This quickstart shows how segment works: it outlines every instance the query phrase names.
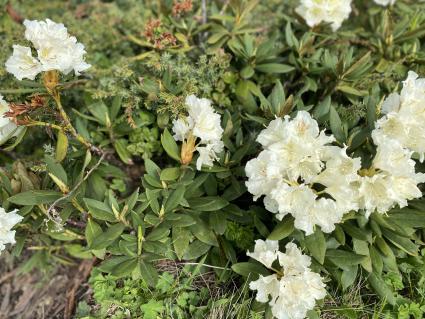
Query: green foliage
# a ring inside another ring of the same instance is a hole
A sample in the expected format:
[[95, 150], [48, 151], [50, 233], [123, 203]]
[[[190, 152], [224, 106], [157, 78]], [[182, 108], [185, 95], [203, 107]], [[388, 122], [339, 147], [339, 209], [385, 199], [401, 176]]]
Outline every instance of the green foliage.
[[[209, 274], [197, 274], [195, 267], [185, 266], [179, 271], [178, 275], [174, 275], [169, 272], [163, 272], [154, 288], [150, 289], [143, 281], [131, 279], [119, 279], [110, 275], [104, 275], [96, 269], [92, 272], [89, 282], [93, 290], [94, 304], [90, 305], [85, 301], [79, 302], [76, 318], [126, 318], [130, 317], [151, 319], [162, 318], [218, 318], [214, 316], [230, 316], [241, 319], [260, 319], [262, 314], [251, 309], [251, 300], [246, 297], [246, 291], [225, 291], [212, 287], [215, 292], [206, 287], [199, 286], [197, 276], [209, 276]], [[195, 273], [191, 272], [195, 269]]]
[[232, 221], [227, 223], [225, 234], [226, 239], [230, 241], [238, 248], [242, 251], [246, 251], [251, 247], [254, 240], [254, 230], [252, 226], [247, 226], [241, 225]]
[[[176, 278], [167, 272], [159, 274], [157, 262], [164, 259], [200, 261], [213, 265], [217, 283], [235, 279], [235, 273], [252, 278], [266, 270], [244, 255], [258, 237], [279, 240], [282, 248], [288, 241], [296, 241], [313, 259], [313, 268], [329, 280], [328, 287], [346, 296], [359, 280], [365, 285], [357, 301], [367, 303], [369, 294], [381, 301], [382, 309], [374, 309], [389, 318], [422, 318], [424, 312], [423, 269], [423, 244], [425, 240], [425, 207], [423, 199], [411, 201], [406, 209], [395, 208], [385, 216], [373, 213], [367, 221], [362, 214], [348, 214], [330, 235], [318, 229], [310, 237], [296, 229], [290, 216], [278, 221], [246, 192], [244, 165], [261, 151], [255, 137], [276, 116], [292, 115], [301, 110], [308, 110], [324, 129], [334, 134], [339, 144], [346, 144], [349, 155], [359, 157], [367, 168], [375, 151], [370, 136], [385, 95], [396, 90], [409, 69], [424, 75], [425, 4], [417, 2], [399, 0], [393, 8], [386, 9], [372, 5], [370, 1], [354, 1], [355, 13], [337, 34], [324, 25], [309, 30], [292, 12], [298, 1], [208, 1], [206, 22], [201, 4], [194, 1], [192, 10], [180, 15], [172, 15], [173, 1], [69, 1], [66, 6], [60, 1], [10, 1], [12, 8], [27, 18], [50, 18], [64, 23], [86, 48], [91, 70], [77, 81], [70, 76], [61, 78], [62, 100], [77, 134], [93, 146], [86, 149], [69, 131], [55, 131], [51, 125], [63, 125], [53, 99], [48, 97], [41, 80], [16, 82], [2, 70], [1, 90], [10, 102], [27, 103], [37, 94], [45, 97], [44, 105], [28, 114], [33, 119], [50, 123], [42, 128], [28, 127], [1, 148], [0, 203], [6, 209], [19, 208], [24, 220], [17, 230], [17, 243], [13, 251], [18, 256], [26, 245], [35, 244], [47, 249], [34, 255], [27, 268], [42, 267], [53, 260], [67, 262], [67, 258], [96, 258], [101, 262], [90, 278], [98, 311], [81, 302], [78, 310], [81, 317], [102, 317], [124, 318], [128, 316], [200, 318], [213, 309], [244, 318], [259, 318], [258, 314], [248, 310], [252, 300], [245, 295], [236, 301], [227, 293], [216, 300], [204, 289], [193, 290], [191, 277]], [[181, 143], [175, 141], [171, 132], [171, 121], [186, 112], [184, 100], [189, 93], [210, 99], [222, 117], [224, 151], [212, 169], [195, 170], [196, 155], [188, 165], [181, 165]], [[10, 54], [12, 45], [22, 39], [23, 27], [5, 13], [0, 18], [0, 36], [3, 41], [0, 58], [4, 62]], [[154, 18], [160, 21], [153, 40], [146, 31]], [[351, 309], [342, 314], [349, 318], [357, 318], [357, 312]], [[165, 43], [154, 42], [166, 34], [171, 40]]]

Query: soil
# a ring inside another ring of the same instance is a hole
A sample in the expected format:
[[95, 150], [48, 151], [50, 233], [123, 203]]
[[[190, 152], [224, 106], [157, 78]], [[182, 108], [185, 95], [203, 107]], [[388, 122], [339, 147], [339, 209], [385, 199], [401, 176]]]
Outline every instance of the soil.
[[5, 250], [0, 258], [0, 319], [60, 319], [70, 319], [75, 309], [77, 301], [90, 291], [86, 282], [94, 263], [93, 260], [74, 261], [68, 265], [59, 264], [45, 273], [35, 270], [25, 273], [17, 265], [22, 265], [26, 261], [14, 259]]

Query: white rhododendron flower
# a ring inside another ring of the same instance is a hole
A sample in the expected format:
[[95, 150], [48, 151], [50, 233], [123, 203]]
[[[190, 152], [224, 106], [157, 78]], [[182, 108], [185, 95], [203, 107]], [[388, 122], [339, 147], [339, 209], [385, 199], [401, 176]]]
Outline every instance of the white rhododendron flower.
[[360, 208], [364, 209], [367, 217], [376, 210], [379, 213], [385, 213], [396, 205], [403, 207], [408, 206], [406, 201], [423, 196], [417, 184], [425, 182], [425, 174], [415, 172], [415, 163], [411, 158], [412, 152], [404, 148], [395, 140], [388, 139], [385, 144], [377, 144], [377, 152], [372, 164], [372, 168], [368, 170], [369, 176], [365, 176], [361, 178], [359, 192]]
[[282, 269], [278, 273], [267, 276], [260, 276], [259, 279], [250, 283], [250, 290], [257, 290], [256, 300], [264, 303], [268, 302], [271, 307], [273, 316], [278, 319], [304, 319], [308, 311], [314, 308], [317, 300], [323, 299], [326, 295], [325, 285], [321, 276], [310, 269], [311, 259], [309, 256], [303, 254], [293, 242], [286, 245], [286, 253], [278, 252], [278, 242], [269, 240], [265, 241], [257, 240], [255, 245], [254, 252], [247, 254], [251, 257], [261, 262], [270, 269], [273, 262], [277, 260]]
[[375, 3], [380, 5], [383, 6], [393, 5], [394, 4], [396, 0], [374, 0]]
[[385, 213], [395, 206], [404, 207], [408, 205], [407, 201], [422, 197], [422, 193], [418, 187], [418, 184], [425, 182], [425, 174], [415, 172], [415, 162], [411, 158], [413, 153], [417, 153], [423, 162], [425, 151], [425, 133], [422, 126], [425, 120], [425, 79], [419, 79], [417, 74], [410, 71], [407, 79], [403, 83], [403, 87], [400, 94], [392, 93], [387, 97], [382, 106], [383, 117], [376, 122], [376, 127], [371, 134], [377, 149], [371, 168], [367, 169], [360, 181], [359, 190], [359, 198], [360, 208], [364, 209], [368, 217], [372, 212]]
[[218, 154], [222, 152], [224, 148], [222, 140], [223, 130], [221, 126], [221, 117], [213, 108], [210, 100], [203, 98], [198, 98], [193, 95], [186, 97], [185, 103], [187, 107], [188, 116], [174, 120], [173, 123], [174, 140], [183, 142], [182, 153], [182, 162], [186, 164], [190, 163], [194, 150], [198, 151], [199, 155], [196, 164], [197, 169], [201, 170], [202, 166], [212, 167], [214, 161], [218, 159]]
[[312, 118], [308, 112], [302, 111], [291, 121], [287, 115], [284, 119], [278, 118], [272, 121], [269, 126], [259, 134], [257, 140], [264, 148], [269, 150], [279, 157], [281, 173], [294, 182], [300, 177], [306, 180], [310, 180], [322, 170], [321, 154], [326, 145], [334, 141], [333, 137], [325, 135], [323, 131], [320, 132], [317, 122]]
[[[344, 214], [353, 209], [357, 209], [358, 205], [351, 199], [352, 189], [352, 183], [358, 179], [357, 171], [360, 167], [360, 159], [352, 159], [346, 155], [346, 149], [330, 145], [335, 140], [333, 136], [329, 136], [319, 129], [318, 123], [312, 118], [308, 112], [300, 111], [292, 121], [287, 115], [284, 119], [278, 118], [272, 121], [258, 136], [257, 141], [265, 148], [258, 156], [247, 163], [245, 169], [248, 180], [246, 184], [248, 191], [254, 195], [254, 200], [264, 195], [265, 208], [276, 214], [276, 217], [280, 220], [287, 214], [291, 214], [295, 219], [295, 227], [304, 231], [308, 235], [313, 233], [315, 225], [320, 226], [324, 232], [330, 232], [334, 230], [335, 224], [340, 222]], [[333, 198], [326, 198], [319, 196], [312, 186], [319, 183], [326, 188], [322, 191]]]
[[223, 151], [224, 147], [223, 141], [219, 140], [215, 140], [217, 141], [212, 141], [207, 144], [204, 146], [200, 146], [196, 147], [197, 152], [198, 150], [199, 156], [197, 160], [196, 165], [196, 166], [198, 170], [202, 170], [201, 169], [203, 165], [211, 167], [213, 164], [214, 160], [218, 159], [217, 153], [218, 154]]
[[31, 48], [18, 45], [13, 45], [13, 53], [11, 57], [6, 61], [5, 66], [7, 71], [15, 76], [19, 80], [26, 78], [32, 80], [42, 71], [42, 65], [37, 59], [32, 56]]
[[211, 105], [211, 101], [207, 99], [203, 98], [200, 99], [193, 95], [191, 95], [186, 98], [186, 104], [188, 108], [189, 117], [193, 120], [194, 124], [193, 129], [193, 135], [199, 138], [204, 142], [213, 142], [221, 140], [223, 130], [221, 127], [221, 116], [217, 113], [216, 113]]
[[0, 207], [0, 252], [4, 250], [6, 244], [15, 244], [15, 230], [10, 230], [24, 218], [17, 214], [18, 210], [14, 210], [8, 213], [6, 212], [4, 208]]
[[247, 252], [247, 255], [255, 259], [263, 264], [268, 268], [270, 268], [271, 267], [273, 262], [277, 259], [278, 255], [279, 246], [278, 245], [278, 241], [268, 240], [265, 241], [261, 240], [256, 240], [255, 243], [254, 252]]
[[258, 280], [253, 281], [249, 284], [250, 290], [256, 290], [257, 292], [256, 296], [256, 300], [260, 302], [265, 303], [269, 302], [270, 298], [269, 296], [279, 296], [280, 283], [278, 278], [275, 273], [274, 275], [264, 276], [260, 275]]
[[351, 12], [351, 4], [352, 0], [301, 0], [300, 5], [296, 8], [296, 12], [305, 19], [306, 23], [311, 27], [313, 27], [323, 22], [330, 23], [333, 30], [334, 31], [338, 30], [342, 24], [342, 22], [348, 18]]
[[37, 58], [33, 57], [31, 48], [15, 45], [13, 53], [6, 63], [6, 70], [13, 75], [19, 80], [26, 78], [33, 80], [39, 72], [55, 70], [62, 72], [64, 75], [74, 71], [77, 76], [91, 66], [84, 61], [84, 56], [86, 52], [83, 45], [77, 42], [76, 38], [69, 35], [66, 27], [62, 24], [56, 23], [48, 19], [45, 21], [33, 21], [25, 20], [24, 24], [26, 28], [25, 35], [26, 39], [32, 43], [37, 52]]
[[258, 156], [258, 157], [251, 160], [246, 164], [245, 171], [248, 178], [249, 179], [246, 183], [249, 192], [254, 195], [254, 200], [256, 200], [263, 195], [270, 194], [272, 190], [276, 188], [282, 178], [282, 174], [280, 172], [280, 167], [278, 157], [273, 151], [263, 150]]
[[347, 155], [347, 147], [342, 148], [334, 146], [329, 146], [323, 155], [323, 158], [326, 162], [326, 168], [318, 175], [314, 178], [314, 182], [325, 186], [325, 191], [335, 199], [338, 204], [338, 207], [343, 211], [358, 210], [357, 195], [357, 191], [355, 184], [359, 179], [358, 171], [361, 167], [361, 162], [360, 158], [352, 158]]
[[276, 215], [280, 221], [287, 214], [294, 216], [294, 226], [309, 235], [313, 233], [316, 226], [320, 226], [322, 231], [329, 233], [335, 229], [335, 224], [341, 222], [343, 215], [351, 211], [363, 210], [367, 217], [374, 212], [384, 214], [395, 206], [406, 207], [408, 200], [423, 197], [418, 185], [425, 182], [425, 174], [415, 172], [415, 162], [411, 157], [417, 153], [421, 162], [425, 158], [425, 131], [422, 126], [425, 121], [425, 79], [419, 79], [417, 73], [409, 72], [400, 94], [392, 93], [385, 100], [381, 109], [384, 116], [375, 123], [376, 128], [372, 132], [372, 139], [377, 147], [375, 156], [369, 168], [362, 168], [360, 158], [352, 158], [347, 155], [347, 148], [331, 145], [335, 138], [319, 130], [317, 122], [305, 111], [299, 111], [293, 120], [288, 117], [275, 119], [259, 134], [257, 140], [265, 148], [258, 156], [247, 163], [245, 169], [248, 180], [246, 184], [248, 191], [253, 195], [255, 200], [263, 196], [265, 208]]
[[422, 126], [425, 120], [425, 79], [419, 78], [416, 73], [410, 71], [407, 78], [403, 83], [403, 87], [400, 94], [394, 93], [389, 96], [383, 103], [382, 110], [385, 116], [378, 120], [376, 124], [376, 129], [372, 132], [372, 137], [376, 145], [383, 145], [389, 140], [394, 140], [400, 143], [401, 146], [419, 154], [421, 163], [424, 159], [425, 155], [425, 131]]
[[8, 110], [9, 112], [9, 106], [7, 102], [4, 99], [2, 95], [0, 95], [0, 141], [4, 142], [10, 138], [16, 136], [17, 136], [18, 133], [16, 124], [12, 122], [9, 118], [4, 116], [4, 115]]
[[193, 129], [194, 123], [193, 119], [191, 117], [188, 117], [184, 118], [180, 118], [176, 120], [173, 121], [173, 125], [174, 139], [177, 141], [184, 141], [188, 136], [189, 132]]

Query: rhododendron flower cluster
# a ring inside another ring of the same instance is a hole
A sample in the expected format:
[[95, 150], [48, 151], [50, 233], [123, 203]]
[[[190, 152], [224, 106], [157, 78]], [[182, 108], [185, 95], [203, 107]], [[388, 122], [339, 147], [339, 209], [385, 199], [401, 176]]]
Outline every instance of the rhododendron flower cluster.
[[10, 230], [24, 218], [17, 214], [18, 210], [14, 210], [8, 213], [6, 212], [4, 208], [0, 207], [0, 252], [4, 250], [6, 244], [15, 244], [15, 230]]
[[[245, 168], [248, 179], [246, 183], [249, 192], [254, 194], [254, 201], [265, 194], [264, 202], [267, 209], [275, 214], [280, 221], [289, 212], [295, 219], [295, 227], [303, 230], [308, 234], [314, 233], [314, 225], [319, 225], [326, 233], [334, 230], [335, 224], [340, 222], [344, 213], [358, 208], [356, 202], [351, 199], [352, 190], [352, 183], [358, 180], [357, 170], [360, 169], [360, 160], [348, 157], [344, 148], [333, 146], [334, 138], [319, 130], [318, 123], [312, 118], [308, 112], [300, 111], [292, 121], [287, 115], [284, 119], [278, 118], [272, 121], [267, 128], [260, 133], [257, 139], [264, 149], [257, 158], [250, 160]], [[320, 192], [315, 190], [314, 185], [319, 183], [326, 187]], [[325, 192], [330, 196], [324, 197]]]
[[3, 142], [12, 137], [17, 135], [17, 128], [16, 124], [11, 121], [8, 117], [5, 117], [5, 113], [9, 111], [9, 106], [7, 102], [4, 99], [2, 95], [0, 95], [0, 141]]
[[407, 78], [403, 83], [403, 87], [400, 94], [394, 93], [390, 94], [384, 102], [382, 108], [382, 112], [386, 115], [376, 122], [376, 128], [372, 134], [373, 139], [375, 144], [380, 145], [385, 144], [387, 140], [392, 140], [400, 144], [400, 146], [418, 154], [422, 163], [425, 156], [425, 132], [423, 125], [425, 118], [425, 79], [421, 78], [414, 72], [410, 71]]
[[91, 66], [84, 61], [84, 56], [86, 52], [83, 45], [77, 41], [75, 37], [69, 35], [66, 27], [62, 24], [56, 23], [47, 18], [46, 21], [29, 20], [25, 20], [24, 24], [26, 28], [25, 34], [25, 38], [30, 41], [37, 52], [37, 57], [33, 57], [31, 48], [26, 46], [16, 45], [13, 46], [13, 54], [6, 62], [5, 66], [7, 71], [15, 76], [18, 80], [27, 79], [34, 80], [39, 73], [54, 70], [67, 74], [73, 70], [77, 76]]
[[425, 175], [421, 173], [415, 173], [415, 163], [411, 158], [414, 153], [418, 154], [421, 162], [424, 160], [425, 148], [425, 133], [423, 129], [423, 124], [425, 120], [425, 79], [418, 79], [418, 74], [409, 71], [408, 77], [403, 83], [403, 88], [400, 94], [394, 93], [387, 97], [382, 106], [382, 111], [385, 115], [377, 121], [376, 126], [372, 134], [373, 141], [377, 147], [377, 153], [370, 168], [362, 179], [360, 187], [360, 196], [361, 208], [366, 210], [367, 215], [376, 210], [380, 213], [385, 213], [397, 204], [401, 207], [408, 206], [406, 201], [423, 196], [416, 184], [425, 182]]
[[389, 140], [382, 144], [378, 144], [377, 149], [377, 153], [373, 161], [371, 168], [365, 170], [365, 176], [362, 176], [359, 187], [359, 204], [360, 208], [365, 210], [367, 217], [376, 210], [379, 213], [385, 213], [396, 205], [403, 207], [407, 206], [407, 200], [421, 197], [422, 193], [417, 186], [417, 184], [425, 182], [425, 174], [419, 173], [415, 173], [415, 163], [411, 158], [412, 152], [403, 148], [395, 140]]
[[367, 218], [372, 212], [385, 213], [395, 206], [403, 207], [408, 205], [406, 201], [423, 196], [417, 184], [425, 182], [425, 174], [415, 172], [415, 162], [411, 157], [416, 152], [423, 162], [425, 151], [425, 134], [421, 124], [425, 122], [425, 79], [418, 79], [418, 75], [410, 71], [400, 95], [393, 93], [383, 103], [382, 110], [385, 116], [378, 120], [372, 134], [373, 141], [377, 147], [375, 156], [370, 167], [362, 169], [360, 159], [348, 157], [345, 148], [332, 145], [334, 138], [319, 130], [317, 122], [305, 111], [300, 111], [292, 121], [287, 115], [284, 119], [275, 119], [259, 134], [257, 141], [265, 148], [256, 158], [248, 162], [245, 169], [248, 179], [246, 183], [249, 192], [253, 194], [255, 200], [264, 195], [265, 208], [274, 213], [280, 221], [288, 212], [295, 218], [294, 227], [305, 231], [307, 235], [314, 233], [314, 226], [318, 224], [325, 233], [333, 231], [336, 223], [341, 222], [343, 215], [350, 211], [364, 210]]
[[330, 23], [333, 31], [335, 31], [341, 27], [343, 21], [347, 19], [351, 12], [351, 4], [352, 0], [301, 0], [300, 5], [296, 8], [296, 12], [305, 19], [306, 23], [311, 27], [318, 25], [323, 22]]
[[188, 164], [191, 160], [195, 149], [199, 154], [196, 164], [197, 169], [201, 171], [202, 165], [213, 167], [213, 161], [218, 159], [218, 154], [223, 151], [224, 147], [222, 140], [223, 130], [221, 126], [221, 116], [213, 110], [210, 100], [203, 98], [198, 98], [192, 94], [186, 98], [185, 103], [187, 107], [188, 115], [173, 121], [174, 140], [183, 142], [181, 155], [183, 164]]
[[273, 316], [278, 319], [302, 319], [306, 317], [307, 311], [313, 309], [317, 300], [323, 299], [326, 295], [325, 285], [321, 276], [310, 270], [311, 258], [303, 254], [293, 242], [286, 245], [286, 253], [279, 252], [278, 241], [265, 240], [267, 241], [257, 240], [254, 249], [253, 253], [247, 252], [248, 256], [252, 257], [262, 263], [268, 268], [274, 270], [271, 265], [275, 262], [280, 265], [281, 270], [277, 269], [277, 273], [267, 276], [260, 276], [259, 279], [250, 283], [250, 289], [257, 291], [256, 300], [264, 303], [269, 302]]

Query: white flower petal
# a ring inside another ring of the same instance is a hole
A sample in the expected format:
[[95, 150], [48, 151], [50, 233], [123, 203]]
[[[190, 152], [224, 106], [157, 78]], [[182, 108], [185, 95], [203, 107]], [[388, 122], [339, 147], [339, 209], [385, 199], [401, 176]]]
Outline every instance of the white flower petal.
[[0, 252], [5, 249], [6, 244], [15, 244], [15, 231], [11, 230], [15, 225], [22, 221], [23, 217], [17, 214], [18, 210], [14, 210], [8, 213], [6, 212], [4, 208], [0, 207]]

